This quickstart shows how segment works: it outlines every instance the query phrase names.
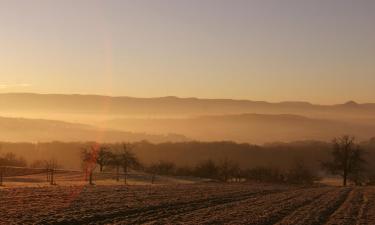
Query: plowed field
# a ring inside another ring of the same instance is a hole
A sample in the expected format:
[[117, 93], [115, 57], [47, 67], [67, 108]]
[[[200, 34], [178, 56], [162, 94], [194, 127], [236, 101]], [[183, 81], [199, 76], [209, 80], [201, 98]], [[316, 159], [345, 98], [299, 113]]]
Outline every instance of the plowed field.
[[366, 224], [375, 225], [375, 188], [367, 187], [360, 188], [318, 187], [305, 188], [265, 185], [232, 185], [210, 184], [195, 184], [193, 185], [133, 186], [73, 186], [6, 188], [0, 189], [0, 224], [259, 224], [263, 225], [274, 224], [282, 225], [291, 224], [307, 225], [312, 224], [351, 224], [355, 225]]

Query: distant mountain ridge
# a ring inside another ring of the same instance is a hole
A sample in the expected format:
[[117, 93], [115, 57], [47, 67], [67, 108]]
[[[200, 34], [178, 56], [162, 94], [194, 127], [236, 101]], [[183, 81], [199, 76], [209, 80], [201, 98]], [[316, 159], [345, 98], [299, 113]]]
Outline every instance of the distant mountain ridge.
[[[9, 94], [0, 94], [0, 115], [7, 118], [0, 118], [0, 140], [35, 141], [41, 140], [46, 141], [56, 140], [65, 141], [89, 141], [100, 138], [107, 142], [120, 141], [137, 141], [145, 139], [154, 142], [184, 140], [220, 141], [225, 140], [258, 144], [277, 141], [318, 140], [326, 141], [338, 135], [351, 134], [363, 139], [375, 136], [375, 103], [359, 104], [353, 101], [349, 101], [343, 104], [333, 105], [316, 105], [306, 102], [294, 102], [290, 101], [275, 103], [260, 101], [220, 99], [179, 98], [173, 96], [154, 98], [115, 97], [95, 95], [32, 94], [26, 93], [11, 93]], [[10, 119], [10, 117], [16, 117], [29, 118], [22, 120]], [[68, 121], [71, 123], [63, 123], [58, 121]], [[171, 133], [179, 135], [167, 135]], [[41, 118], [45, 120], [34, 120]]]
[[0, 94], [0, 109], [4, 112], [17, 112], [27, 111], [32, 112], [78, 114], [103, 114], [115, 116], [180, 116], [223, 114], [235, 114], [248, 113], [271, 114], [292, 114], [323, 118], [335, 118], [339, 117], [350, 118], [364, 117], [369, 118], [375, 117], [375, 103], [358, 104], [352, 101], [343, 104], [333, 105], [316, 105], [306, 102], [289, 102], [271, 103], [263, 101], [240, 100], [226, 99], [209, 99], [168, 97], [152, 98], [116, 97], [93, 95], [74, 95], [52, 94], [9, 93], [7, 94]]

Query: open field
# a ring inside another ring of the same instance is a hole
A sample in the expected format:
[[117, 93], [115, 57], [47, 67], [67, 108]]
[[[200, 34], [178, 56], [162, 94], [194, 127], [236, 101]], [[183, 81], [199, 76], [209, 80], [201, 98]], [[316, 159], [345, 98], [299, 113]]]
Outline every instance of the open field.
[[[50, 186], [50, 181], [47, 181], [47, 173], [46, 169], [37, 169], [22, 167], [8, 167], [4, 170], [3, 177], [3, 186], [8, 188], [25, 187], [46, 187]], [[130, 171], [127, 175], [127, 184], [134, 185], [146, 185], [153, 184], [157, 185], [178, 184], [191, 184], [204, 181], [208, 180], [205, 179], [190, 177], [162, 176], [157, 175], [153, 176], [149, 174], [137, 171]], [[88, 175], [81, 171], [65, 170], [54, 170], [54, 183], [59, 186], [83, 186], [88, 184]], [[124, 184], [124, 174], [120, 173], [118, 182], [116, 179], [117, 175], [115, 173], [107, 172], [99, 173], [101, 172], [94, 172], [93, 179], [94, 183], [98, 185], [120, 185]], [[1, 181], [0, 183], [0, 189], [1, 187]]]
[[178, 185], [135, 185], [125, 186], [117, 185], [30, 187], [6, 188], [0, 189], [0, 224], [111, 224], [271, 224], [356, 224], [375, 224], [375, 188], [369, 187], [358, 188], [350, 187], [346, 188], [332, 187], [314, 187], [306, 188], [271, 185], [219, 184], [183, 184]]

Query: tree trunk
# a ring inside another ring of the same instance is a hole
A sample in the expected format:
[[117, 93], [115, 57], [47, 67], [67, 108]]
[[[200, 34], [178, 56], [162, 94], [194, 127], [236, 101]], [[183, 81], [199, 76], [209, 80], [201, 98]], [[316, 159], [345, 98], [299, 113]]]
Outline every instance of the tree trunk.
[[347, 185], [348, 169], [348, 151], [349, 151], [347, 147], [345, 148], [344, 163], [343, 179], [343, 186], [346, 186]]
[[4, 175], [3, 168], [0, 168], [0, 186], [3, 186], [3, 177]]
[[88, 168], [87, 167], [83, 170], [85, 170], [85, 176], [84, 177], [85, 181], [88, 181]]
[[344, 171], [343, 180], [343, 186], [347, 186], [347, 173], [348, 172]]
[[155, 181], [155, 174], [153, 172], [151, 182], [153, 185]]
[[120, 169], [118, 165], [116, 168], [116, 181], [119, 182], [119, 169]]
[[48, 168], [47, 171], [47, 175], [46, 173], [47, 182], [50, 182], [50, 172]]
[[50, 185], [54, 185], [54, 169], [51, 169], [50, 174]]
[[127, 175], [128, 169], [126, 165], [125, 164], [123, 168], [124, 172], [124, 182], [126, 186], [127, 183]]
[[89, 184], [92, 185], [93, 185], [93, 173], [94, 172], [90, 171], [89, 176]]
[[126, 186], [127, 182], [127, 173], [124, 173], [124, 183]]

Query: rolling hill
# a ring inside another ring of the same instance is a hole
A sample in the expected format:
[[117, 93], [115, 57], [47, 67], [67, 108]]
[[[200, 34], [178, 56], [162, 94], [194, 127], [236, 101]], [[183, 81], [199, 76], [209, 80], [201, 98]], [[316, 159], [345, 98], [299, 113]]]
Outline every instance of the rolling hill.
[[157, 143], [159, 142], [176, 141], [184, 141], [189, 140], [180, 135], [150, 135], [143, 133], [136, 133], [121, 131], [110, 129], [100, 129], [93, 126], [50, 120], [35, 119], [13, 118], [0, 117], [0, 141], [15, 142], [42, 142], [53, 141], [82, 142], [86, 141], [109, 142], [131, 142], [145, 140]]
[[287, 114], [279, 115], [251, 114], [237, 114], [235, 115], [225, 115], [203, 116], [189, 118], [173, 119], [119, 119], [108, 121], [104, 124], [108, 127], [116, 129], [126, 128], [137, 132], [158, 133], [166, 133], [171, 132], [181, 134], [193, 139], [205, 141], [228, 140], [258, 144], [277, 141], [284, 141], [286, 142], [300, 140], [320, 140], [327, 141], [332, 139], [333, 137], [345, 134], [357, 135], [361, 139], [367, 139], [375, 136], [375, 126], [338, 121], [326, 119], [315, 119], [302, 116], [292, 115]]
[[[171, 97], [151, 98], [117, 97], [92, 95], [35, 94], [24, 93], [0, 94], [0, 122], [1, 140], [20, 141], [44, 141], [48, 140], [73, 141], [99, 140], [108, 141], [120, 141], [124, 140], [135, 141], [145, 139], [153, 142], [168, 141], [184, 141], [186, 138], [205, 141], [213, 141], [228, 140], [240, 142], [259, 143], [282, 141], [308, 140], [313, 139], [326, 141], [337, 135], [351, 134], [363, 139], [375, 136], [375, 104], [361, 104], [351, 101], [344, 104], [332, 105], [316, 105], [306, 102], [288, 102], [272, 103], [261, 101], [223, 99], [207, 99]], [[167, 135], [171, 133], [184, 135], [185, 137], [177, 135]], [[29, 119], [10, 119], [18, 117]]]

